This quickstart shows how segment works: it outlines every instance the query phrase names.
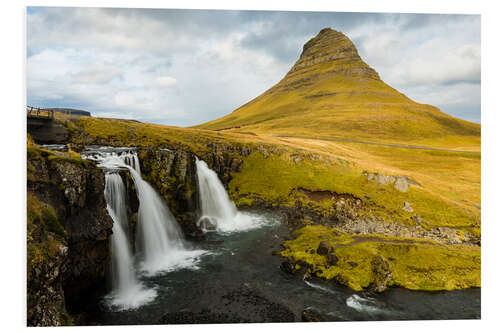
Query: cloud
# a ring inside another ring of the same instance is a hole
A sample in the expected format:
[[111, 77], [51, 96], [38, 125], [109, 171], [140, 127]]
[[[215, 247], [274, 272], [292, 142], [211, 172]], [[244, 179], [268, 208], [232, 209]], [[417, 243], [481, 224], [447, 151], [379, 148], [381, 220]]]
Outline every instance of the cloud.
[[105, 84], [109, 82], [115, 78], [117, 78], [121, 75], [121, 71], [117, 67], [113, 66], [98, 64], [90, 64], [79, 70], [76, 73], [72, 74], [72, 81], [77, 84], [81, 83], [86, 84]]
[[344, 32], [354, 41], [363, 59], [380, 73], [383, 80], [417, 101], [436, 105], [446, 112], [477, 121], [480, 117], [480, 17], [476, 15], [436, 15], [352, 13], [191, 10], [38, 7], [28, 11], [27, 89], [28, 105], [71, 107], [86, 109], [99, 116], [114, 116], [184, 126], [195, 125], [227, 114], [266, 90], [279, 81], [298, 58], [305, 42], [327, 26]]
[[157, 77], [154, 82], [156, 87], [165, 88], [175, 85], [177, 82], [177, 80], [175, 78], [167, 76], [159, 76], [161, 77]]

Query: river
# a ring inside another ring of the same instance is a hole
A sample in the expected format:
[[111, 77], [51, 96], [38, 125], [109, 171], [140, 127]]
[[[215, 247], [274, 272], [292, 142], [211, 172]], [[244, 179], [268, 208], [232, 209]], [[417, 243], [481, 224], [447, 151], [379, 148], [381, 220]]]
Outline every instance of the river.
[[288, 227], [280, 223], [279, 218], [268, 212], [252, 212], [252, 217], [259, 220], [261, 227], [245, 231], [229, 233], [208, 233], [205, 241], [195, 243], [198, 248], [207, 251], [191, 266], [151, 277], [141, 276], [141, 281], [148, 287], [156, 290], [157, 296], [153, 302], [133, 310], [113, 311], [102, 298], [98, 298], [88, 314], [91, 321], [87, 324], [104, 325], [122, 325], [176, 323], [251, 322], [301, 321], [302, 312], [307, 309], [315, 312], [327, 321], [401, 320], [438, 319], [469, 319], [480, 318], [481, 295], [480, 288], [453, 291], [431, 292], [410, 291], [402, 288], [392, 288], [380, 294], [353, 291], [334, 282], [315, 280], [304, 281], [300, 276], [286, 274], [279, 269], [282, 258], [271, 253], [280, 249], [279, 245], [288, 235]]

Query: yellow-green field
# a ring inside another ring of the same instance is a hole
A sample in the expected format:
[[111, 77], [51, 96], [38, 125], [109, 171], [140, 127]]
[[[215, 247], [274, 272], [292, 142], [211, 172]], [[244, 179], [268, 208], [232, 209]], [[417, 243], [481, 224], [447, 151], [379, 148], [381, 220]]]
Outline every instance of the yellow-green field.
[[[231, 196], [245, 204], [253, 195], [269, 201], [287, 201], [292, 190], [299, 187], [311, 190], [327, 190], [338, 193], [350, 193], [372, 204], [370, 209], [386, 216], [411, 223], [408, 215], [401, 210], [404, 201], [409, 201], [429, 226], [454, 226], [480, 233], [480, 154], [476, 154], [399, 148], [349, 143], [337, 143], [314, 140], [288, 139], [233, 133], [222, 134], [218, 132], [165, 126], [129, 121], [81, 117], [77, 122], [84, 132], [77, 139], [83, 141], [98, 137], [120, 145], [145, 146], [167, 143], [181, 144], [197, 152], [207, 149], [203, 143], [214, 142], [252, 146], [267, 145], [281, 151], [266, 158], [258, 150], [245, 158], [242, 172], [234, 174], [230, 186]], [[367, 180], [362, 171], [375, 172], [392, 175], [406, 175], [421, 186], [410, 186], [408, 193], [399, 192], [391, 186], [382, 186]], [[300, 156], [300, 163], [293, 162], [294, 156]]]

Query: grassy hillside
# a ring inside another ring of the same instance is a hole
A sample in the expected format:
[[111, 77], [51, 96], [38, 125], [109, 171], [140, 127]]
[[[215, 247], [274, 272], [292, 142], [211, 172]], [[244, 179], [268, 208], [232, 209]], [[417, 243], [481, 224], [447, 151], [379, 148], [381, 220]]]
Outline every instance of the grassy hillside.
[[[202, 156], [216, 144], [231, 146], [245, 146], [253, 150], [249, 156], [235, 156], [243, 161], [241, 172], [233, 172], [228, 188], [230, 196], [239, 206], [252, 205], [263, 200], [277, 207], [293, 207], [298, 199], [305, 206], [318, 210], [326, 216], [340, 212], [336, 201], [332, 196], [349, 194], [362, 200], [362, 205], [354, 212], [357, 219], [376, 219], [378, 231], [384, 231], [391, 223], [406, 228], [420, 227], [427, 232], [443, 227], [456, 231], [459, 238], [478, 237], [481, 233], [481, 185], [480, 168], [481, 154], [411, 149], [309, 139], [271, 137], [247, 133], [224, 132], [148, 124], [126, 120], [81, 117], [71, 124], [74, 144], [105, 144], [119, 146], [160, 146], [164, 144], [181, 145]], [[325, 267], [321, 257], [309, 254], [321, 241], [328, 240], [337, 248], [339, 242], [352, 241], [353, 236], [343, 233], [342, 239], [331, 239], [330, 227], [317, 226], [299, 232], [296, 239], [285, 244], [284, 256], [308, 262], [319, 276], [336, 279], [354, 289], [364, 288], [372, 282], [371, 263], [378, 255], [397, 259], [391, 263], [393, 279], [392, 284], [414, 289], [432, 290], [461, 288], [480, 285], [480, 247], [471, 245], [450, 245], [427, 238], [405, 235], [408, 244], [400, 243], [402, 236], [390, 237], [391, 241], [378, 239], [384, 236], [376, 231], [366, 237], [378, 237], [362, 243], [357, 242], [336, 251], [339, 261], [339, 266]], [[407, 192], [400, 192], [391, 185], [381, 185], [367, 179], [364, 172], [407, 177], [419, 185], [411, 185]], [[316, 199], [305, 196], [302, 190], [331, 193], [327, 196]], [[413, 213], [402, 209], [405, 202], [412, 203]], [[313, 221], [302, 220], [293, 223], [316, 226]], [[355, 256], [358, 267], [351, 269], [349, 263]], [[421, 216], [421, 220], [414, 219], [415, 215]]]
[[[481, 186], [480, 169], [481, 154], [409, 149], [349, 143], [341, 143], [289, 138], [278, 138], [247, 134], [189, 129], [114, 119], [105, 119], [81, 117], [77, 122], [79, 134], [74, 135], [73, 142], [83, 144], [100, 139], [105, 143], [120, 146], [146, 146], [166, 144], [180, 144], [197, 153], [206, 151], [208, 142], [254, 147], [254, 152], [243, 159], [243, 172], [233, 174], [233, 179], [229, 185], [230, 195], [240, 204], [251, 204], [254, 198], [291, 205], [296, 201], [292, 191], [300, 187], [315, 191], [329, 191], [337, 193], [351, 193], [367, 202], [366, 211], [382, 216], [388, 221], [397, 220], [403, 223], [414, 224], [410, 215], [401, 210], [404, 201], [410, 202], [425, 221], [424, 227], [450, 226], [469, 231], [476, 235], [480, 235], [480, 190]], [[363, 175], [364, 171], [397, 176], [407, 176], [420, 186], [410, 186], [408, 192], [399, 192], [389, 185], [382, 186], [370, 181]], [[262, 146], [275, 152], [266, 157], [255, 148]]]
[[247, 131], [268, 135], [278, 134], [282, 135], [349, 139], [390, 143], [420, 144], [451, 147], [460, 146], [472, 146], [477, 148], [480, 144], [480, 125], [452, 117], [429, 105], [420, 104], [413, 101], [389, 86], [382, 81], [376, 71], [369, 67], [359, 56], [355, 47], [349, 39], [341, 33], [330, 29], [323, 29], [318, 35], [305, 44], [301, 57], [281, 81], [266, 92], [224, 117], [198, 126], [203, 129], [234, 131]]

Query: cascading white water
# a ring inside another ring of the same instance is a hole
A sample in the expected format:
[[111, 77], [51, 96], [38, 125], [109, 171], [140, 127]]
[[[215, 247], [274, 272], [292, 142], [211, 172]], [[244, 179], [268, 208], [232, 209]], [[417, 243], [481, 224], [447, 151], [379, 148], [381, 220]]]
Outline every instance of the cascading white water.
[[128, 169], [135, 185], [139, 202], [139, 206], [136, 239], [136, 247], [140, 261], [140, 269], [146, 275], [153, 275], [159, 272], [163, 272], [181, 268], [196, 268], [197, 257], [207, 252], [202, 250], [192, 250], [188, 249], [184, 240], [179, 226], [162, 199], [150, 185], [142, 179], [138, 157], [135, 152], [125, 151], [119, 154], [112, 152], [93, 151], [87, 158], [97, 160], [100, 166], [109, 169]]
[[115, 290], [120, 293], [137, 283], [133, 268], [133, 259], [128, 240], [128, 225], [125, 202], [125, 188], [122, 179], [118, 173], [105, 173], [105, 196], [107, 203], [107, 209], [114, 222], [113, 227], [113, 232], [111, 236], [111, 244], [113, 256], [111, 264], [112, 284]]
[[223, 185], [214, 171], [210, 169], [204, 161], [196, 159], [196, 164], [200, 195], [201, 215], [202, 215], [198, 221], [198, 226], [202, 228], [205, 232], [214, 229], [220, 232], [226, 233], [253, 229], [262, 226], [264, 220], [256, 216], [244, 213], [238, 211], [235, 205], [230, 199]]
[[145, 181], [141, 177], [139, 173], [133, 169], [129, 169], [134, 181], [139, 201], [138, 222], [138, 228], [136, 242], [138, 248], [143, 258], [141, 269], [148, 275], [154, 274], [159, 271], [168, 271], [173, 269], [192, 266], [196, 257], [205, 252], [200, 250], [188, 250], [185, 243], [179, 226], [169, 210], [155, 190]]
[[114, 222], [113, 227], [113, 232], [111, 236], [111, 247], [112, 257], [111, 262], [112, 292], [108, 298], [111, 305], [123, 310], [135, 308], [151, 301], [156, 297], [156, 291], [152, 289], [147, 289], [137, 280], [133, 264], [133, 258], [128, 237], [128, 224], [126, 212], [125, 197], [125, 187], [119, 174], [115, 172], [106, 172], [105, 177], [105, 196], [107, 203], [107, 210]]

